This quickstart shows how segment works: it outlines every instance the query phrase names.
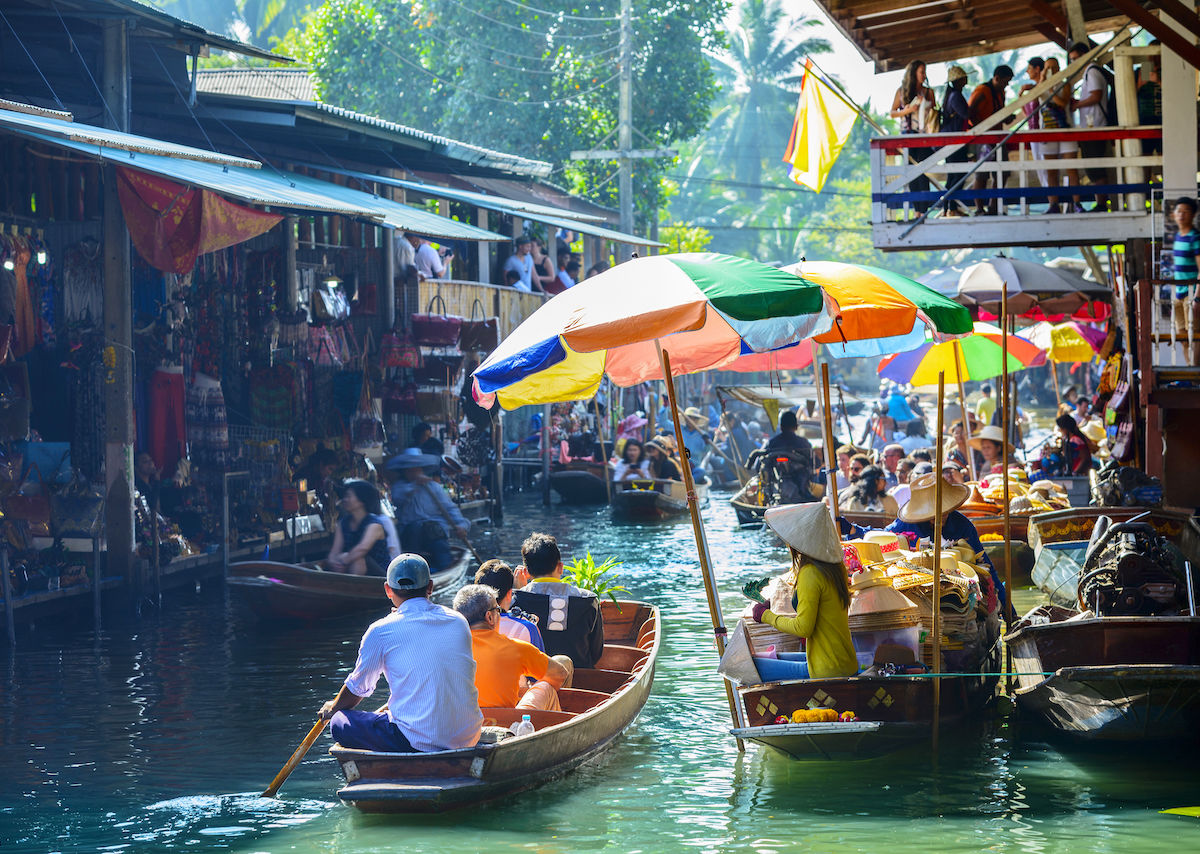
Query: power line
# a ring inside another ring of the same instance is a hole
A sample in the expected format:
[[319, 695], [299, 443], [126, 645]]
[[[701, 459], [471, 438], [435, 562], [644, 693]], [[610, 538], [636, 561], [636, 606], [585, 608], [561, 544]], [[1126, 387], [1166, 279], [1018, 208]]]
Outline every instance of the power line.
[[[513, 66], [494, 60], [489, 60], [492, 64], [506, 69], [529, 74], [538, 74], [558, 76], [562, 76], [562, 71], [553, 69], [538, 69], [521, 66]], [[545, 55], [537, 57], [526, 54], [515, 54], [489, 45], [485, 50], [493, 50], [500, 53], [517, 58], [543, 62], [552, 58]], [[462, 46], [447, 41], [429, 32], [423, 32], [422, 37], [432, 39], [447, 47], [457, 48]], [[619, 51], [619, 45], [603, 50], [589, 53], [588, 58], [591, 59], [601, 57]]]
[[597, 17], [571, 15], [565, 13], [542, 9], [516, 0], [505, 0], [503, 1], [518, 8], [559, 18], [565, 20], [588, 21], [603, 21], [614, 22], [620, 19], [618, 15]]
[[[776, 185], [748, 182], [741, 182], [733, 180], [668, 175], [663, 176], [682, 185], [693, 182], [717, 184], [748, 189], [791, 190], [794, 188], [786, 185]], [[833, 195], [862, 198], [870, 198], [870, 192], [854, 192], [826, 189], [820, 194], [825, 195]]]
[[618, 29], [607, 30], [595, 33], [583, 34], [571, 34], [532, 30], [525, 27], [517, 26], [487, 15], [472, 8], [460, 0], [448, 0], [453, 4], [474, 15], [489, 22], [524, 34], [551, 39], [562, 39], [581, 40], [599, 38], [620, 34]]

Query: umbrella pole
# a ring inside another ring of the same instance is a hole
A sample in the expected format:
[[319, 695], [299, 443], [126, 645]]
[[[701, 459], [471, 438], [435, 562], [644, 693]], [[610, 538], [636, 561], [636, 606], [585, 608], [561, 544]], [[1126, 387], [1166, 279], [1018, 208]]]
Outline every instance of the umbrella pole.
[[830, 498], [829, 504], [835, 524], [840, 532], [837, 481], [836, 450], [834, 446], [833, 422], [830, 395], [829, 371], [827, 363], [822, 363], [821, 369], [823, 396], [823, 413], [826, 449], [825, 460], [825, 465], [827, 473], [827, 493]]
[[597, 434], [600, 442], [603, 460], [604, 476], [604, 480], [606, 488], [606, 497], [609, 504], [611, 504], [611, 492], [612, 488], [611, 479], [608, 472], [608, 465], [609, 455], [605, 452], [604, 435], [597, 396], [593, 398], [594, 409], [595, 413]]
[[[971, 436], [969, 416], [966, 403], [961, 356], [961, 347], [959, 342], [956, 338], [953, 343], [955, 357], [956, 375], [959, 395], [964, 438], [967, 444], [966, 456], [972, 481], [978, 481], [978, 477], [973, 450], [969, 444]], [[941, 416], [939, 402], [939, 421]]]
[[[717, 596], [716, 581], [712, 568], [689, 461], [685, 456], [680, 467], [682, 472], [707, 601], [718, 653], [723, 656], [725, 648], [726, 629]], [[663, 372], [676, 436], [682, 438], [682, 432], [673, 379], [670, 368], [670, 356], [656, 342]], [[741, 713], [730, 681], [722, 677], [734, 726], [741, 726]], [[745, 752], [744, 742], [739, 737], [737, 741], [739, 752]]]
[[[931, 665], [935, 674], [942, 672], [941, 659], [941, 629], [940, 604], [943, 515], [941, 511], [944, 482], [943, 473], [944, 385], [944, 370], [939, 373], [938, 390], [937, 437], [935, 496], [935, 515], [933, 521], [933, 565], [934, 585], [932, 601], [932, 650]], [[939, 740], [941, 688], [940, 676], [934, 676], [933, 684], [932, 752], [936, 763]]]
[[1051, 370], [1056, 397], [1056, 403], [1060, 406], [1062, 403], [1062, 398], [1059, 379], [1057, 373], [1056, 364], [1057, 363], [1050, 359], [1049, 364]]
[[[1012, 630], [1012, 598], [1011, 502], [1008, 460], [1010, 435], [1009, 428], [1010, 401], [1009, 394], [1008, 346], [1009, 326], [1007, 284], [1001, 293], [1002, 349], [1002, 392], [1001, 401], [1003, 492], [1003, 533], [1004, 539], [1003, 552], [1005, 561], [1003, 605], [1005, 609], [1005, 624], [1008, 631]], [[1007, 690], [1011, 693], [1013, 688], [1011, 648], [1006, 647]]]

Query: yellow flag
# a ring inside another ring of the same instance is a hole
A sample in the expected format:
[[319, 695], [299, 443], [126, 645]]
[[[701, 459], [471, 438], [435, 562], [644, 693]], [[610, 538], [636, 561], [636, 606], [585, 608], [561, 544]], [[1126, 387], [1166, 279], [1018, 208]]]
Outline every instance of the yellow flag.
[[790, 176], [793, 181], [820, 192], [841, 150], [849, 138], [859, 113], [813, 73], [810, 62], [806, 61], [794, 124], [784, 159], [791, 167]]

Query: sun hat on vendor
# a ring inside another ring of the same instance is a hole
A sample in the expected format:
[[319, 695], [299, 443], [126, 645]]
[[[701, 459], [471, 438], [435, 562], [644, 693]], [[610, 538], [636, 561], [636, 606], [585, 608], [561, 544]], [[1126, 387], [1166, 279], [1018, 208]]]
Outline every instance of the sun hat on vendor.
[[699, 410], [699, 408], [693, 406], [685, 409], [684, 414], [685, 418], [692, 423], [695, 428], [700, 431], [706, 430], [709, 425], [710, 419]]
[[442, 456], [423, 453], [419, 448], [410, 447], [388, 460], [385, 465], [385, 469], [396, 472], [417, 468], [430, 468], [440, 466], [442, 462]]
[[976, 450], [980, 450], [983, 441], [987, 440], [1002, 444], [1004, 440], [1004, 436], [1002, 428], [997, 425], [986, 425], [982, 427], [969, 439], [968, 444]]
[[617, 439], [639, 438], [638, 431], [649, 423], [648, 421], [640, 411], [629, 415], [619, 421]]
[[827, 563], [842, 563], [844, 556], [842, 544], [828, 508], [821, 502], [780, 506], [769, 508], [765, 514], [765, 522], [790, 548], [809, 558]]
[[[899, 516], [901, 521], [912, 523], [929, 521], [935, 517], [936, 481], [938, 476], [935, 472], [920, 476], [910, 482], [910, 500], [900, 509]], [[954, 484], [943, 481], [941, 492], [941, 516], [963, 505], [972, 492], [965, 484]]]

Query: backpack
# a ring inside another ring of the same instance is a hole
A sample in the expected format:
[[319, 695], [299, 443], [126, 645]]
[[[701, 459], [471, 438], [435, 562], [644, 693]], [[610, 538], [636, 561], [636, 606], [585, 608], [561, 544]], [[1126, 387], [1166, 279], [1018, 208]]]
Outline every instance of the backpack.
[[1086, 68], [1084, 73], [1094, 68], [1100, 72], [1105, 82], [1105, 95], [1098, 104], [1105, 118], [1106, 126], [1117, 126], [1117, 104], [1115, 88], [1115, 77], [1112, 71], [1100, 64], [1094, 63]]

